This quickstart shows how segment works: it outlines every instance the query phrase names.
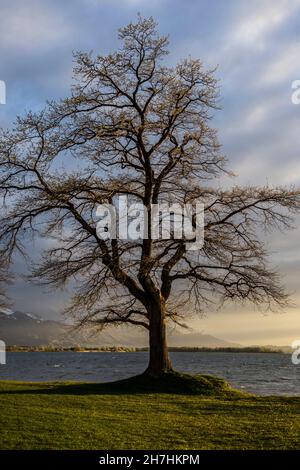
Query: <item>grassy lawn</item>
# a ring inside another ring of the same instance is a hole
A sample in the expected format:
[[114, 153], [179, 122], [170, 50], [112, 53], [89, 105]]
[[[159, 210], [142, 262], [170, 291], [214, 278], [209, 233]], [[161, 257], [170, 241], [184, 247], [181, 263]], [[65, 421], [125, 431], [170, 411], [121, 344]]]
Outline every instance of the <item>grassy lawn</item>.
[[300, 398], [276, 397], [257, 397], [232, 391], [222, 380], [206, 376], [195, 377], [179, 376], [153, 386], [142, 378], [137, 378], [112, 384], [54, 383], [29, 383], [8, 381], [0, 382], [0, 422], [1, 428], [0, 449], [187, 449], [300, 449]]

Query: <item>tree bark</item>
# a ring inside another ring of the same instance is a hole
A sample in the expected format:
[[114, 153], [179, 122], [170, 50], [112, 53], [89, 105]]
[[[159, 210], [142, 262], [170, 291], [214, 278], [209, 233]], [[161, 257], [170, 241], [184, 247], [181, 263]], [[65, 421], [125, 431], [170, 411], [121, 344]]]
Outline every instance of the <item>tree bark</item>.
[[144, 374], [154, 377], [158, 377], [173, 370], [168, 351], [166, 337], [166, 327], [164, 309], [162, 302], [154, 302], [149, 309], [150, 324], [149, 335], [149, 364]]

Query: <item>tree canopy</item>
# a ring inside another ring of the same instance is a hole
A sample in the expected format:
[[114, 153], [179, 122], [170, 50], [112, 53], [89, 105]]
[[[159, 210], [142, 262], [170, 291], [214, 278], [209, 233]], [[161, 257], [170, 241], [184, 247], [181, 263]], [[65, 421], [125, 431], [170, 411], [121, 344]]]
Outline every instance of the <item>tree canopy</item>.
[[[275, 228], [286, 229], [291, 227], [294, 214], [300, 210], [300, 192], [299, 188], [271, 187], [238, 187], [223, 190], [216, 182], [219, 177], [229, 173], [212, 121], [213, 112], [219, 108], [219, 91], [214, 70], [207, 70], [200, 60], [189, 58], [181, 61], [174, 67], [164, 65], [164, 59], [168, 52], [168, 38], [159, 35], [155, 21], [139, 17], [137, 22], [120, 29], [121, 48], [106, 56], [80, 52], [75, 54], [74, 76], [76, 80], [69, 97], [56, 102], [49, 102], [43, 111], [19, 117], [13, 130], [2, 130], [0, 138], [0, 189], [3, 200], [0, 233], [1, 257], [8, 263], [16, 250], [27, 251], [23, 240], [36, 233], [43, 237], [49, 237], [54, 241], [33, 269], [32, 276], [56, 287], [75, 279], [78, 286], [67, 311], [74, 314], [81, 324], [111, 325], [130, 324], [145, 327], [150, 335], [150, 362], [148, 372], [155, 374], [171, 367], [166, 348], [165, 322], [183, 323], [188, 312], [203, 312], [213, 304], [225, 301], [246, 301], [271, 308], [285, 306], [288, 300], [276, 271], [269, 267], [266, 248], [260, 238], [261, 231]], [[144, 204], [150, 214], [152, 204], [167, 202], [190, 204], [201, 201], [205, 206], [204, 246], [197, 252], [186, 250], [186, 239], [153, 240], [149, 238], [135, 241], [114, 239], [104, 241], [97, 233], [95, 212], [98, 204], [114, 204], [115, 198], [121, 194]]]

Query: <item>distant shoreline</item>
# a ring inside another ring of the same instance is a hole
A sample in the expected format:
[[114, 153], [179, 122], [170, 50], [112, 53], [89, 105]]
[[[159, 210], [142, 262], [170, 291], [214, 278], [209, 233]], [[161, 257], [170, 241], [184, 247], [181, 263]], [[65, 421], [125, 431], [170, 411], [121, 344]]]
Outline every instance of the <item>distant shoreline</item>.
[[[41, 346], [32, 347], [20, 346], [7, 346], [7, 352], [83, 352], [87, 353], [92, 352], [112, 353], [133, 352], [147, 352], [149, 348], [145, 347], [140, 348], [119, 346], [105, 347], [95, 347], [87, 348], [78, 346], [74, 347], [63, 347]], [[266, 347], [255, 347], [219, 347], [215, 348], [203, 347], [170, 347], [169, 352], [211, 352], [234, 353], [270, 353], [287, 354], [291, 352], [285, 348], [281, 349], [280, 347], [276, 348]]]

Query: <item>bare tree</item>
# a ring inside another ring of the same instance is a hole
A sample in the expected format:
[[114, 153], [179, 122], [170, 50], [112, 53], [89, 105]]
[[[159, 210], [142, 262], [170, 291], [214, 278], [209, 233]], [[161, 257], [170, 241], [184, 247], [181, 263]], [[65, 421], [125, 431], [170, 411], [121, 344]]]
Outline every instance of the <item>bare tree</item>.
[[[172, 369], [166, 342], [166, 322], [182, 324], [188, 312], [203, 311], [213, 303], [227, 300], [246, 301], [271, 308], [285, 306], [288, 299], [279, 282], [278, 275], [268, 267], [265, 249], [258, 236], [263, 229], [291, 227], [293, 213], [300, 210], [300, 190], [293, 188], [247, 187], [222, 190], [210, 182], [227, 171], [215, 130], [210, 125], [212, 111], [218, 107], [218, 89], [213, 70], [207, 72], [199, 60], [185, 59], [174, 68], [162, 64], [167, 53], [168, 39], [158, 35], [154, 20], [139, 18], [136, 24], [130, 24], [118, 33], [123, 45], [118, 51], [105, 57], [82, 53], [75, 54], [75, 70], [76, 83], [69, 98], [48, 104], [43, 112], [19, 118], [13, 131], [3, 131], [0, 140], [0, 186], [3, 199], [0, 239], [5, 259], [9, 261], [16, 250], [27, 251], [22, 239], [35, 233], [52, 239], [53, 243], [33, 270], [33, 277], [58, 287], [76, 278], [78, 287], [67, 312], [75, 314], [80, 324], [113, 325], [130, 324], [146, 328], [149, 332], [150, 358], [146, 373], [157, 376]], [[119, 239], [105, 240], [97, 233], [95, 210], [99, 203], [114, 203], [116, 196], [124, 195], [145, 205], [150, 217], [152, 204], [169, 201], [185, 204], [201, 200], [205, 206], [205, 243], [200, 251], [188, 251], [186, 239], [124, 241]]]
[[0, 251], [0, 304], [0, 308], [6, 308], [10, 306], [10, 302], [6, 294], [4, 287], [9, 284], [10, 284], [12, 280], [12, 276], [11, 275], [8, 271], [8, 267], [6, 261], [6, 256], [1, 256], [2, 254]]

